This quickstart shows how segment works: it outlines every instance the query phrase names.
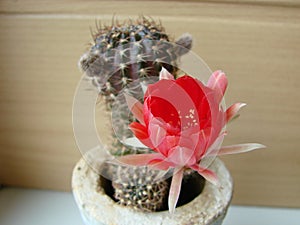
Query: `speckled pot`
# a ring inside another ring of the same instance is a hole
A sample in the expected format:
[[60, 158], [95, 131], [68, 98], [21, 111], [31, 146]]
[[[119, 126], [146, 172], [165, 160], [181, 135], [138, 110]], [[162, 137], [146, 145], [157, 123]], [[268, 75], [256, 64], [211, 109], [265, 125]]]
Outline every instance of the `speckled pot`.
[[99, 187], [99, 175], [87, 165], [83, 158], [78, 162], [73, 171], [72, 184], [73, 194], [80, 211], [82, 217], [86, 225], [172, 225], [221, 225], [226, 213], [231, 200], [233, 188], [232, 179], [229, 172], [224, 165], [221, 160], [217, 158], [210, 167], [218, 176], [222, 187], [217, 187], [207, 182], [201, 194], [189, 203], [177, 208], [175, 214], [171, 214], [167, 211], [148, 213], [140, 212], [120, 205], [116, 203], [108, 196], [104, 192], [103, 188]]

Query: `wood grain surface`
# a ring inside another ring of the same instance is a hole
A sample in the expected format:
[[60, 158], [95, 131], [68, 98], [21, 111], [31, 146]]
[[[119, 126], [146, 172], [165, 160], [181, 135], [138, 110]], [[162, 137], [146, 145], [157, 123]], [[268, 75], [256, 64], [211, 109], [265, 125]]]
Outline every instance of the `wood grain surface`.
[[76, 0], [54, 1], [11, 1], [5, 0], [0, 3], [0, 129], [0, 182], [5, 185], [62, 190], [70, 190], [71, 170], [80, 156], [73, 134], [72, 125], [72, 103], [77, 84], [82, 76], [77, 67], [77, 62], [80, 56], [86, 49], [91, 38], [89, 27], [94, 28], [96, 19], [109, 24], [113, 15], [120, 20], [136, 17], [141, 14], [150, 15], [155, 19], [160, 19], [168, 32], [174, 38], [185, 32], [192, 34], [194, 38], [193, 51], [202, 57], [213, 70], [222, 69], [228, 74], [229, 86], [226, 96], [227, 106], [239, 100], [249, 105], [242, 110], [240, 119], [228, 125], [229, 132], [224, 144], [251, 142], [259, 142], [266, 145], [267, 149], [245, 154], [222, 157], [235, 179], [235, 190], [233, 203], [237, 204], [300, 207], [300, 151], [299, 146], [300, 124], [300, 2], [295, 0], [285, 1], [276, 0], [262, 1], [186, 1], [90, 1]]

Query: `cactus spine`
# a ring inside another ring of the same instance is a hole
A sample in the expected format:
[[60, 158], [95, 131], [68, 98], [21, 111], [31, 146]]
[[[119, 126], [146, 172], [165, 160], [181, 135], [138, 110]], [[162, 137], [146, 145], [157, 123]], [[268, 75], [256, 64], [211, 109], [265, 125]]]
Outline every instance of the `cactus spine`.
[[112, 184], [115, 190], [114, 196], [119, 204], [141, 210], [147, 212], [163, 210], [166, 205], [166, 202], [169, 190], [169, 183], [165, 180], [156, 180], [159, 172], [154, 170], [151, 170], [146, 167], [123, 167], [119, 166], [115, 174], [114, 179]]
[[[176, 71], [176, 62], [180, 56], [186, 52], [177, 50], [173, 45], [161, 24], [156, 22], [152, 19], [144, 17], [139, 17], [135, 23], [131, 20], [126, 21], [122, 24], [115, 22], [110, 26], [98, 27], [96, 32], [93, 36], [93, 43], [89, 51], [82, 56], [79, 62], [79, 66], [98, 88], [100, 94], [104, 96], [107, 102], [111, 103], [119, 92], [130, 83], [135, 80], [143, 77], [158, 76], [162, 66], [163, 66], [170, 72], [174, 74]], [[176, 41], [176, 44], [185, 47], [182, 49], [191, 49], [192, 37], [188, 35], [184, 35]], [[142, 90], [137, 88], [137, 92]]]

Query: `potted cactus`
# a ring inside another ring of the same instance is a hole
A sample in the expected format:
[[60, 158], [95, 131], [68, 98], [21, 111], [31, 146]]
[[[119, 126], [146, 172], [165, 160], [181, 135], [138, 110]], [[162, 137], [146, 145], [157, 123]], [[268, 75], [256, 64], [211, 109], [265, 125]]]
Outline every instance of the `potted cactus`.
[[[72, 183], [74, 196], [86, 224], [221, 224], [226, 212], [232, 196], [232, 180], [229, 172], [217, 156], [242, 152], [264, 147], [255, 143], [243, 144], [221, 147], [226, 131], [226, 125], [245, 104], [236, 103], [226, 109], [223, 97], [227, 86], [227, 76], [220, 70], [208, 75], [192, 76], [178, 63], [184, 55], [191, 54], [192, 38], [187, 33], [173, 42], [165, 32], [163, 26], [150, 19], [141, 16], [137, 21], [127, 21], [121, 24], [116, 22], [110, 26], [100, 27], [94, 37], [94, 42], [89, 51], [81, 57], [79, 64], [85, 75], [97, 89], [111, 118], [111, 127], [107, 129], [111, 137], [107, 143], [101, 143], [97, 148], [85, 147], [82, 158], [74, 168]], [[206, 71], [210, 71], [202, 61], [195, 67], [205, 67]]]

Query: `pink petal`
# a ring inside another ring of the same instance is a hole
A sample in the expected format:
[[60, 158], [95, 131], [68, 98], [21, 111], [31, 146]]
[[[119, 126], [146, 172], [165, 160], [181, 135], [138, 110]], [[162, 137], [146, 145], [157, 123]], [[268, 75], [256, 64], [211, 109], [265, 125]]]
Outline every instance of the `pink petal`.
[[204, 153], [205, 155], [206, 147], [207, 140], [209, 137], [205, 132], [204, 130], [200, 130], [199, 135], [199, 139], [198, 144], [196, 148], [197, 150], [195, 156], [197, 161], [199, 161], [201, 158]]
[[122, 156], [115, 159], [115, 161], [119, 162], [120, 163], [135, 166], [143, 166], [148, 165], [149, 162], [153, 160], [160, 159], [161, 157], [159, 153], [154, 153], [152, 154], [135, 154]]
[[148, 167], [151, 167], [155, 169], [162, 170], [167, 170], [171, 167], [174, 167], [175, 165], [173, 163], [169, 162], [162, 158], [160, 159], [156, 158], [158, 159], [151, 160], [148, 165], [150, 166]]
[[163, 126], [163, 122], [158, 119], [154, 117], [153, 116], [149, 122], [148, 131], [149, 137], [151, 141], [155, 148], [157, 148], [162, 142], [166, 135], [166, 131]]
[[217, 186], [219, 185], [218, 179], [216, 174], [212, 171], [208, 169], [206, 169], [202, 167], [197, 164], [194, 164], [194, 165], [190, 167], [192, 169], [196, 171], [207, 180], [213, 184]]
[[148, 149], [148, 146], [144, 145], [137, 137], [129, 137], [122, 141], [125, 145], [134, 147], [139, 148], [143, 148]]
[[196, 159], [194, 155], [195, 150], [187, 148], [181, 146], [177, 146], [173, 148], [167, 153], [169, 154], [167, 158], [168, 158], [169, 161], [177, 165], [178, 166], [192, 165], [196, 163]]
[[168, 203], [169, 211], [170, 213], [174, 213], [177, 202], [179, 197], [181, 186], [183, 174], [184, 169], [182, 168], [175, 168], [175, 171], [174, 171], [172, 180], [169, 194]]
[[216, 90], [221, 94], [222, 98], [226, 90], [228, 82], [226, 77], [225, 73], [219, 70], [217, 71], [215, 71], [210, 77], [208, 81], [207, 86], [211, 88], [212, 89]]
[[246, 103], [235, 103], [226, 110], [226, 121], [228, 122], [233, 118], [242, 107], [246, 106]]
[[160, 80], [165, 79], [170, 80], [174, 80], [174, 76], [170, 73], [163, 67], [162, 68], [160, 72], [159, 77]]
[[216, 155], [214, 156], [218, 155], [218, 152], [224, 139], [224, 136], [228, 133], [225, 131], [221, 133], [216, 139], [213, 143], [207, 150], [203, 157], [206, 156], [211, 156]]
[[125, 98], [128, 106], [130, 110], [133, 114], [136, 119], [138, 119], [139, 122], [144, 125], [146, 123], [144, 122], [143, 107], [144, 107], [143, 104], [133, 97], [125, 93], [124, 94]]
[[245, 144], [241, 144], [229, 146], [222, 147], [219, 151], [218, 155], [224, 155], [231, 154], [242, 153], [250, 151], [261, 148], [263, 148], [267, 147], [261, 144], [255, 143], [247, 143]]

